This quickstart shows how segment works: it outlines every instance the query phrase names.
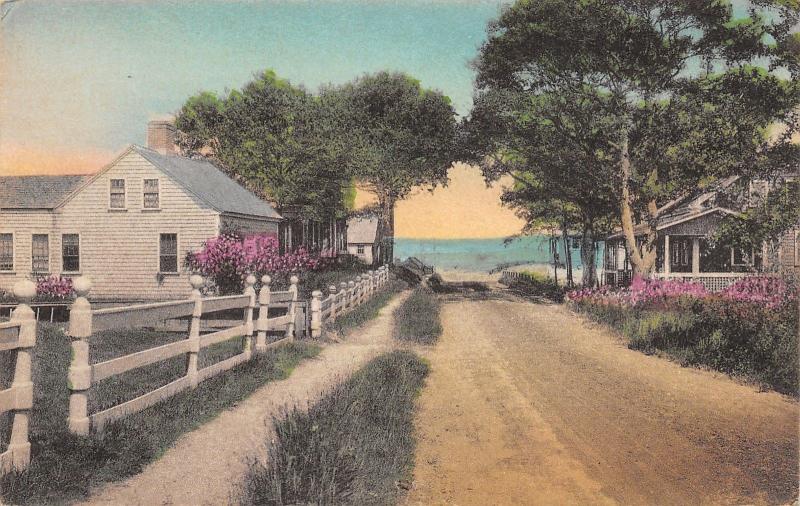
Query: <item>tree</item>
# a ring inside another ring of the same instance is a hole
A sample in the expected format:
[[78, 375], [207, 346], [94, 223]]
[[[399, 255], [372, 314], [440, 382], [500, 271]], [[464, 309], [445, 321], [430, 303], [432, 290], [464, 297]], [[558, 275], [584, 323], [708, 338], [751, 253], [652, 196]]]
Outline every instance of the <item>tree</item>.
[[453, 161], [456, 133], [455, 113], [449, 99], [437, 91], [422, 88], [419, 82], [402, 73], [381, 72], [371, 75], [366, 75], [329, 92], [340, 96], [344, 107], [342, 118], [352, 155], [351, 166], [354, 175], [360, 184], [377, 196], [379, 217], [384, 243], [381, 249], [382, 262], [393, 262], [394, 216], [396, 202], [407, 197], [414, 188], [421, 187], [433, 188], [440, 184], [446, 184], [448, 171]]
[[[798, 37], [794, 30], [800, 16], [797, 0], [752, 0], [748, 16], [736, 20], [731, 5], [724, 1], [587, 0], [579, 3], [565, 0], [541, 0], [536, 2], [520, 1], [505, 10], [489, 28], [489, 36], [476, 62], [478, 91], [505, 90], [532, 95], [554, 94], [565, 100], [593, 100], [616, 153], [614, 176], [617, 211], [635, 273], [648, 276], [656, 263], [656, 223], [673, 200], [728, 174], [785, 169], [798, 150], [786, 142], [767, 143], [765, 132], [772, 122], [784, 123], [794, 133], [798, 128], [791, 115], [800, 103], [800, 86], [796, 80], [800, 66], [796, 51]], [[636, 237], [634, 226], [638, 221], [644, 228], [644, 239]]]
[[345, 208], [345, 196], [352, 182], [347, 168], [349, 161], [338, 118], [340, 109], [334, 97], [326, 95], [315, 96], [279, 78], [272, 71], [264, 71], [240, 90], [233, 90], [223, 99], [210, 92], [203, 92], [188, 99], [176, 117], [180, 148], [189, 156], [204, 156], [212, 158], [228, 172], [275, 205], [279, 213], [290, 206], [297, 208], [304, 217], [321, 220], [342, 214]]
[[515, 185], [504, 190], [500, 199], [526, 221], [525, 234], [545, 228], [559, 230], [565, 237], [571, 229], [580, 231], [584, 286], [593, 286], [596, 282], [595, 256], [598, 234], [608, 231], [611, 216], [616, 208], [612, 181], [614, 151], [600, 117], [604, 111], [595, 106], [596, 99], [568, 100], [556, 94], [530, 94], [523, 91], [493, 89], [477, 93], [471, 115], [463, 124], [463, 137], [465, 156], [469, 161], [479, 164], [488, 183], [510, 175]]

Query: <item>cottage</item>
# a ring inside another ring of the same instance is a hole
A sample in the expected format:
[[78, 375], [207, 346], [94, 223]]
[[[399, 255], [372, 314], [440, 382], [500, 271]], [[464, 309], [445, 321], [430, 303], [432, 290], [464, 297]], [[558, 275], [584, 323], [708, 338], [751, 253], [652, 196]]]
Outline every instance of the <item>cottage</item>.
[[93, 281], [92, 298], [101, 301], [135, 301], [169, 299], [188, 296], [190, 287], [182, 273], [185, 256], [222, 231], [235, 229], [245, 233], [277, 233], [281, 218], [271, 206], [235, 182], [208, 161], [176, 156], [174, 149], [175, 128], [168, 122], [159, 121], [148, 124], [148, 148], [132, 145], [97, 174], [86, 176], [54, 176], [0, 177], [0, 289], [9, 291], [17, 280], [56, 274], [69, 277], [87, 274]]
[[347, 223], [347, 247], [348, 253], [355, 256], [360, 260], [368, 264], [373, 264], [380, 259], [379, 222], [377, 218], [373, 217], [351, 217]]
[[[749, 206], [754, 205], [769, 192], [773, 183], [765, 181], [751, 181], [738, 177], [731, 177], [721, 181], [709, 190], [677, 200], [666, 206], [656, 228], [658, 233], [655, 277], [665, 279], [676, 279], [703, 283], [708, 289], [719, 290], [743, 277], [766, 270], [792, 269], [800, 267], [800, 253], [798, 246], [800, 223], [793, 227], [782, 236], [778, 246], [777, 257], [771, 265], [766, 243], [760, 250], [745, 251], [732, 248], [712, 247], [709, 239], [727, 216], [737, 215]], [[603, 283], [615, 285], [625, 284], [630, 281], [632, 271], [622, 231], [606, 237], [603, 264]], [[787, 174], [777, 179], [780, 183], [797, 184], [797, 174]], [[644, 228], [638, 225], [634, 231], [638, 237], [644, 233]]]

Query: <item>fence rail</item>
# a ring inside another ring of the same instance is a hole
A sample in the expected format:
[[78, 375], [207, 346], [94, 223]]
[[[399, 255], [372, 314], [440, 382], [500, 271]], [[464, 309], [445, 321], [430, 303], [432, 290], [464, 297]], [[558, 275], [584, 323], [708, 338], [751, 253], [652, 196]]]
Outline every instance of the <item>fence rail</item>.
[[36, 293], [36, 285], [27, 279], [15, 284], [13, 293], [20, 302], [10, 315], [10, 321], [0, 323], [0, 351], [14, 352], [14, 373], [10, 388], [0, 390], [0, 414], [10, 412], [12, 416], [9, 444], [4, 452], [0, 454], [0, 476], [12, 469], [26, 469], [30, 461], [29, 422], [33, 399], [33, 386], [31, 372], [31, 350], [36, 344], [36, 315], [29, 305]]
[[[77, 297], [70, 308], [69, 334], [72, 338], [72, 359], [69, 370], [70, 401], [68, 423], [71, 432], [84, 435], [92, 430], [100, 431], [109, 423], [147, 408], [178, 393], [195, 387], [201, 382], [251, 359], [253, 355], [294, 339], [297, 325], [297, 309], [304, 303], [298, 300], [298, 277], [291, 276], [289, 290], [272, 292], [270, 276], [262, 276], [260, 291], [256, 293], [254, 276], [247, 276], [244, 292], [239, 295], [203, 297], [199, 291], [205, 282], [201, 277], [193, 274], [189, 280], [193, 288], [190, 299], [101, 309], [93, 309], [87, 298], [92, 284], [85, 276], [72, 281]], [[138, 368], [164, 361], [182, 355], [187, 357], [184, 376], [137, 397], [95, 413], [88, 413], [88, 397], [93, 386], [102, 381]], [[158, 322], [177, 321], [188, 322], [188, 336], [184, 339], [93, 364], [89, 363], [90, 338], [94, 332], [119, 328], [149, 327]], [[320, 291], [313, 291], [311, 302], [310, 326], [312, 338], [320, 336], [322, 322], [332, 319], [364, 302], [388, 282], [389, 268], [384, 266], [374, 271], [370, 271], [347, 283], [341, 283], [339, 290], [333, 285], [324, 301]], [[242, 342], [240, 353], [204, 368], [198, 368], [198, 353], [203, 349], [241, 336]], [[210, 314], [230, 310], [243, 310], [241, 322], [223, 329], [200, 335], [201, 321]], [[280, 339], [267, 343], [267, 332], [282, 332]], [[5, 330], [0, 325], [0, 348], [8, 341]], [[284, 314], [270, 317], [269, 311], [276, 308], [285, 310]], [[7, 403], [0, 395], [0, 408]]]
[[[256, 279], [253, 275], [246, 277], [243, 295], [204, 297], [199, 292], [205, 281], [201, 277], [193, 274], [190, 278], [192, 292], [191, 299], [93, 310], [87, 298], [92, 284], [84, 277], [73, 280], [77, 297], [70, 310], [69, 334], [72, 338], [72, 359], [69, 371], [70, 403], [68, 423], [71, 432], [87, 435], [91, 429], [101, 431], [106, 424], [147, 408], [182, 391], [196, 387], [202, 381], [225, 371], [252, 358], [254, 352], [267, 350], [266, 331], [283, 331], [283, 336], [273, 344], [291, 341], [294, 337], [295, 307], [298, 301], [298, 277], [292, 276], [290, 290], [278, 293], [287, 314], [269, 318], [271, 278], [262, 276], [262, 286], [258, 296], [254, 288]], [[180, 378], [135, 398], [95, 413], [88, 414], [88, 395], [93, 385], [131, 370], [164, 361], [182, 355], [187, 357], [185, 374]], [[112, 329], [151, 326], [155, 322], [188, 317], [188, 336], [182, 340], [89, 365], [90, 336], [95, 332]], [[204, 368], [198, 368], [198, 353], [203, 349], [238, 337], [242, 337], [242, 348], [238, 354]], [[225, 329], [201, 335], [199, 325], [204, 314], [238, 309], [243, 310], [241, 323]], [[253, 321], [258, 309], [258, 325]]]

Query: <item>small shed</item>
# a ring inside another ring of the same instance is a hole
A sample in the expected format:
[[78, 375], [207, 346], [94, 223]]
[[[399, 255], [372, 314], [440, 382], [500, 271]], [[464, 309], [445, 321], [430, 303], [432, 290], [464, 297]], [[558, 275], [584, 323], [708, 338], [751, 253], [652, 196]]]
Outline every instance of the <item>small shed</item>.
[[367, 264], [373, 264], [380, 259], [379, 220], [375, 217], [369, 217], [362, 216], [349, 218], [347, 225], [347, 248], [348, 252]]

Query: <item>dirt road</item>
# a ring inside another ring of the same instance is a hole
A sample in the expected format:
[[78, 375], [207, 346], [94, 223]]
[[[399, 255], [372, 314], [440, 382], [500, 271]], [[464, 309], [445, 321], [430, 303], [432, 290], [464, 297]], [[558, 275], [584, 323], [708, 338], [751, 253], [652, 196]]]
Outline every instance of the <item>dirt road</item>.
[[794, 502], [798, 493], [798, 403], [775, 393], [763, 393], [718, 374], [680, 366], [669, 361], [630, 350], [600, 327], [585, 323], [562, 307], [509, 300], [464, 301], [448, 302], [443, 309], [444, 336], [428, 355], [433, 369], [422, 394], [417, 424], [419, 437], [414, 482], [406, 502], [414, 505], [459, 504], [782, 504]]

